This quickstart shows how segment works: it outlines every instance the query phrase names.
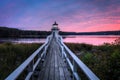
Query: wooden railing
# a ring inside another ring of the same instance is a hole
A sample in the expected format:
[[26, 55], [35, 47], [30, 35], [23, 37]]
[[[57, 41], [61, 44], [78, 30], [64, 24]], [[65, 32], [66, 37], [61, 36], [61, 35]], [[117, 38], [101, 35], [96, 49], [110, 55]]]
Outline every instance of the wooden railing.
[[31, 77], [36, 68], [39, 63], [43, 58], [46, 54], [46, 52], [51, 40], [51, 36], [53, 36], [52, 35], [48, 36], [45, 43], [40, 47], [28, 58], [16, 69], [4, 80], [15, 80], [23, 73], [26, 68], [28, 72], [28, 73], [25, 79], [25, 80], [29, 80]]
[[70, 50], [63, 42], [62, 37], [59, 35], [57, 35], [57, 37], [58, 41], [57, 41], [59, 45], [60, 45], [62, 58], [66, 59], [64, 60], [67, 61], [68, 64], [72, 72], [74, 80], [75, 79], [76, 80], [80, 80], [81, 79], [79, 74], [77, 70], [78, 68], [83, 71], [83, 72], [89, 80], [100, 80], [86, 65]]
[[[78, 71], [77, 72], [78, 68], [82, 70], [88, 79], [93, 80], [99, 80], [99, 78], [85, 65], [72, 51], [64, 44], [61, 36], [57, 34], [55, 37], [57, 42], [58, 42], [59, 45], [61, 50], [61, 54], [62, 58], [64, 58], [68, 65], [73, 75], [73, 79], [78, 80], [80, 80], [81, 79]], [[14, 80], [18, 78], [23, 72], [26, 68], [28, 70], [27, 77], [26, 75], [25, 80], [30, 80], [30, 79], [33, 74], [33, 73], [41, 60], [45, 57], [43, 56], [46, 56], [46, 52], [50, 44], [51, 39], [52, 41], [53, 35], [52, 33], [49, 37], [48, 35], [46, 42], [40, 47], [27, 59], [15, 70], [4, 80]], [[37, 60], [36, 58], [37, 56]]]

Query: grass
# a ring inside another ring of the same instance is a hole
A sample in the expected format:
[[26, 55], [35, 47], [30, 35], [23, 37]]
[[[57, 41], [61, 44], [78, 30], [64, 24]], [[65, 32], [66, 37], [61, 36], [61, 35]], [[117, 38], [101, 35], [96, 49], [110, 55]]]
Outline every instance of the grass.
[[88, 44], [84, 44], [70, 43], [66, 43], [67, 46], [82, 60], [96, 75], [102, 80], [120, 80], [120, 39], [117, 39], [114, 43], [110, 44], [106, 43], [102, 45], [96, 46], [95, 46]]
[[4, 43], [0, 44], [0, 80], [3, 80], [4, 79], [15, 69], [26, 59], [42, 44], [14, 44], [7, 42], [9, 43]]

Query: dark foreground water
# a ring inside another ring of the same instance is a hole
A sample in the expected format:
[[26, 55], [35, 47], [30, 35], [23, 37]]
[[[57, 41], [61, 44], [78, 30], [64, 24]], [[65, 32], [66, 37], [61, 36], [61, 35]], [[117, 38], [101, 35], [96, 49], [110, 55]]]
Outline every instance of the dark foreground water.
[[[82, 35], [84, 36], [79, 35], [81, 36], [71, 35], [73, 36], [65, 36], [67, 37], [63, 39], [64, 42], [75, 43], [84, 43], [96, 45], [100, 45], [104, 43], [111, 43], [115, 41], [113, 40], [117, 40], [115, 39], [120, 38], [120, 34], [119, 36], [109, 35], [108, 36], [102, 35], [103, 36], [99, 35], [94, 35], [90, 36]], [[19, 38], [15, 39], [11, 38], [0, 38], [0, 42], [5, 42], [20, 43], [44, 43], [45, 41], [45, 39], [41, 38]]]

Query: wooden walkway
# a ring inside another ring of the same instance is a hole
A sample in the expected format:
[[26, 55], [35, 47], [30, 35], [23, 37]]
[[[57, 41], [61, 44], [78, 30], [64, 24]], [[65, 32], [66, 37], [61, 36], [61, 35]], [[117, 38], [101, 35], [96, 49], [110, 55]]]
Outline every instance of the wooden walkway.
[[[82, 80], [80, 79], [80, 75], [78, 71], [78, 70], [82, 70], [83, 72], [89, 80], [100, 80], [83, 62], [63, 43], [62, 36], [61, 36], [58, 34], [59, 30], [58, 25], [55, 21], [54, 25], [53, 23], [52, 34], [48, 36], [44, 44], [41, 46], [30, 56], [17, 68], [7, 77], [6, 78], [5, 80]], [[69, 67], [69, 72], [68, 70]], [[63, 58], [64, 56], [64, 60]], [[26, 76], [25, 74], [26, 72]]]
[[39, 75], [38, 80], [72, 80], [71, 75], [72, 74], [68, 71], [68, 67], [64, 60], [61, 56], [61, 54], [59, 46], [54, 38], [53, 38], [50, 44], [48, 52], [44, 62], [39, 73]]

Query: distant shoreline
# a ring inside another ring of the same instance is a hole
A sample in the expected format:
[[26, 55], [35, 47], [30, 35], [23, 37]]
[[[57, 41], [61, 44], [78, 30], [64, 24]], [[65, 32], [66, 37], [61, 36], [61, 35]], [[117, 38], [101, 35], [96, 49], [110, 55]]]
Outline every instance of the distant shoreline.
[[[1, 27], [0, 28], [0, 38], [45, 38], [52, 33], [50, 32], [52, 31], [40, 31], [26, 30], [20, 30], [15, 28]], [[76, 35], [120, 35], [120, 30], [116, 31], [106, 31], [92, 32], [64, 32], [60, 31], [59, 34], [63, 36]]]
[[[4, 37], [0, 37], [0, 39], [4, 39], [5, 37], [5, 39], [9, 38], [7, 39], [11, 38], [12, 39], [25, 38], [27, 39], [28, 37], [28, 39], [33, 38], [46, 39], [48, 35], [43, 36], [45, 35], [40, 36], [42, 35], [32, 35], [34, 36], [28, 35], [24, 35], [26, 36], [21, 36], [17, 37], [13, 36], [6, 37], [2, 36]], [[65, 37], [69, 38], [73, 38], [77, 36], [82, 36], [80, 37], [85, 36], [115, 36], [120, 37], [120, 35], [60, 35], [64, 38], [67, 38]]]

